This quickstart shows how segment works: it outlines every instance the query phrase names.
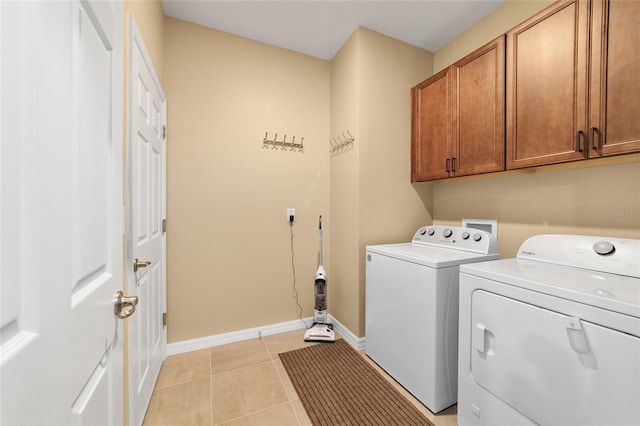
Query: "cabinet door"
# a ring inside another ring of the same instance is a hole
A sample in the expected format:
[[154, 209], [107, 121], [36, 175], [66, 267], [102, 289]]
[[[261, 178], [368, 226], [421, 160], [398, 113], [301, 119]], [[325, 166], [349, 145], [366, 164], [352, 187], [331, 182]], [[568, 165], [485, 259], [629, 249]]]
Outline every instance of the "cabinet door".
[[451, 105], [451, 66], [421, 83], [412, 89], [412, 171], [411, 175], [412, 182], [426, 181], [448, 177], [450, 168], [451, 125], [452, 121], [451, 116], [452, 112]]
[[507, 33], [507, 169], [511, 169], [583, 159], [585, 155], [586, 106], [586, 88], [588, 19], [589, 3], [575, 0], [559, 3], [528, 20]]
[[505, 142], [504, 122], [505, 90], [504, 84], [505, 64], [504, 35], [477, 50], [453, 65], [453, 91], [454, 95], [452, 168], [456, 176], [476, 174], [504, 170], [505, 164], [504, 152]]
[[622, 1], [594, 0], [593, 7], [591, 74], [591, 99], [589, 137], [589, 156], [594, 157], [640, 151], [640, 1]]

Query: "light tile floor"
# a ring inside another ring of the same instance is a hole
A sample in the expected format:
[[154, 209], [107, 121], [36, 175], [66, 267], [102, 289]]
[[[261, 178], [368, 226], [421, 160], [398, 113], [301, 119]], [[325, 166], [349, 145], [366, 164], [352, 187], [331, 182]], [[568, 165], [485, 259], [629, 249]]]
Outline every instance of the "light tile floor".
[[[167, 425], [195, 425], [298, 426], [311, 424], [278, 356], [279, 353], [297, 349], [317, 343], [306, 343], [303, 339], [304, 329], [218, 346], [168, 357], [163, 364], [144, 422], [144, 426]], [[430, 412], [367, 357], [362, 355], [368, 361], [437, 426], [455, 426], [457, 422], [456, 407], [452, 407], [436, 415]], [[329, 365], [332, 360], [325, 360]]]

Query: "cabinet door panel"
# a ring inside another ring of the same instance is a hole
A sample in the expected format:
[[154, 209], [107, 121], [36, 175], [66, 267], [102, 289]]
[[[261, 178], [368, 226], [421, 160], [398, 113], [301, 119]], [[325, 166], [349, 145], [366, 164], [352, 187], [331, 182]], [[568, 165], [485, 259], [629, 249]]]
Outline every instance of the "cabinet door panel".
[[505, 64], [504, 35], [456, 63], [453, 70], [454, 116], [454, 142], [452, 155], [455, 159], [455, 175], [459, 176], [504, 170], [504, 106], [505, 102], [504, 91], [504, 70]]
[[412, 182], [424, 181], [448, 177], [447, 166], [447, 160], [450, 156], [448, 151], [451, 139], [451, 87], [450, 68], [447, 68], [412, 89], [413, 115], [412, 140]]
[[568, 1], [546, 10], [507, 33], [507, 79], [509, 83], [507, 97], [507, 168], [510, 169], [575, 160], [585, 158], [583, 153], [586, 116], [587, 25], [588, 11], [588, 2]]
[[640, 1], [608, 1], [596, 0], [593, 4], [591, 83], [590, 140], [589, 155], [593, 157], [640, 151], [640, 47]]

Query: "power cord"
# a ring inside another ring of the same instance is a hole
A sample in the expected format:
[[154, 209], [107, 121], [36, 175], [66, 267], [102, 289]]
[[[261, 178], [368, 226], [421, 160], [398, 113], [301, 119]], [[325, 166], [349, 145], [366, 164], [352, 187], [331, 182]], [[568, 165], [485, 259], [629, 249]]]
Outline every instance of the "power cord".
[[298, 310], [298, 318], [305, 324], [305, 328], [310, 328], [307, 324], [302, 318], [302, 312], [303, 310], [299, 302], [298, 293], [296, 286], [296, 274], [294, 252], [295, 254], [294, 245], [293, 221], [289, 221], [290, 231], [290, 235], [291, 261], [293, 282], [292, 291], [292, 296], [295, 300]]

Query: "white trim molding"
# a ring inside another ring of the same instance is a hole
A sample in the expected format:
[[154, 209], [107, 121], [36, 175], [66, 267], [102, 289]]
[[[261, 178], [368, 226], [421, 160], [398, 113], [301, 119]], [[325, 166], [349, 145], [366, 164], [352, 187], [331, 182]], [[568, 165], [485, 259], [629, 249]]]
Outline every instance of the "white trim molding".
[[[167, 355], [173, 355], [225, 344], [232, 343], [275, 334], [307, 328], [307, 324], [312, 324], [314, 318], [310, 317], [300, 320], [296, 320], [236, 331], [209, 336], [201, 338], [173, 343], [167, 345]], [[327, 320], [334, 325], [334, 329], [342, 335], [344, 339], [357, 349], [360, 350], [365, 348], [365, 338], [359, 338], [356, 336], [335, 318], [329, 315]]]
[[343, 337], [347, 341], [358, 350], [362, 350], [366, 348], [365, 341], [366, 337], [359, 338], [348, 329], [334, 317], [330, 314], [328, 317], [330, 323], [334, 324], [334, 330], [340, 333]]

